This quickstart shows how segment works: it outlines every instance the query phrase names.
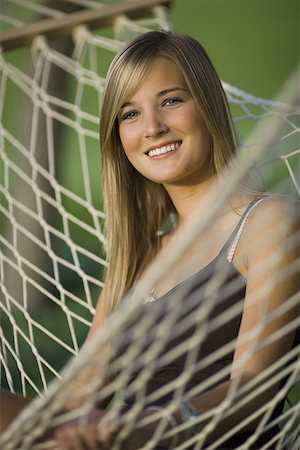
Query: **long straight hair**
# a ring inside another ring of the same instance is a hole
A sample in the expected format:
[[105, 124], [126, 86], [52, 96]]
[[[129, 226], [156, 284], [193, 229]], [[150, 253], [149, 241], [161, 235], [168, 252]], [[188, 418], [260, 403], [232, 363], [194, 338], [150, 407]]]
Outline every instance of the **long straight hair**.
[[146, 75], [148, 67], [153, 58], [160, 57], [167, 58], [173, 61], [181, 71], [197, 108], [210, 136], [213, 171], [217, 174], [229, 163], [237, 151], [238, 143], [226, 97], [219, 78], [203, 47], [193, 37], [168, 31], [151, 31], [137, 37], [118, 53], [111, 64], [107, 75], [100, 122], [100, 141], [102, 160], [104, 209], [106, 216], [106, 225], [105, 229], [107, 246], [108, 266], [105, 277], [105, 291], [106, 313], [110, 314], [118, 306], [124, 295], [132, 286], [145, 259], [155, 256], [160, 246], [158, 231], [174, 207], [163, 186], [146, 179], [129, 162], [122, 146], [119, 135], [118, 114], [123, 104], [131, 97]]

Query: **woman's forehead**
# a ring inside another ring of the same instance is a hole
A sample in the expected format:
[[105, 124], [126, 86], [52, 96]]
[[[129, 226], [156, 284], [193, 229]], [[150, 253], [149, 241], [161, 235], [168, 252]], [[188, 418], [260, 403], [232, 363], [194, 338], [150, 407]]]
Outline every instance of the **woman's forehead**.
[[171, 88], [189, 89], [182, 71], [175, 62], [168, 58], [162, 57], [154, 57], [143, 68], [142, 72], [138, 71], [139, 75], [136, 79], [132, 78], [132, 82], [127, 93], [127, 101], [136, 96], [139, 92], [148, 90], [148, 94], [158, 95], [162, 92]]

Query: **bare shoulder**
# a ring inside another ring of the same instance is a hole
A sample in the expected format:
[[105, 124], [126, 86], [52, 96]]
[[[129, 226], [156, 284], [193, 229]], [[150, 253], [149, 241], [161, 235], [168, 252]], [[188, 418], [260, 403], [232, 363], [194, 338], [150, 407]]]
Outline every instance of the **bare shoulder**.
[[258, 225], [261, 230], [273, 228], [284, 223], [287, 229], [292, 228], [299, 227], [300, 221], [300, 201], [286, 196], [274, 194], [264, 197], [260, 203], [254, 208], [250, 216], [253, 220], [249, 220], [249, 230], [250, 232], [252, 227], [257, 229]]
[[266, 260], [279, 252], [283, 255], [287, 255], [287, 251], [290, 258], [298, 258], [300, 247], [300, 202], [286, 196], [273, 194], [265, 197], [254, 207], [249, 215], [245, 225], [237, 251], [237, 255], [236, 262], [240, 271], [244, 274], [246, 274], [250, 264], [255, 264], [260, 261]]

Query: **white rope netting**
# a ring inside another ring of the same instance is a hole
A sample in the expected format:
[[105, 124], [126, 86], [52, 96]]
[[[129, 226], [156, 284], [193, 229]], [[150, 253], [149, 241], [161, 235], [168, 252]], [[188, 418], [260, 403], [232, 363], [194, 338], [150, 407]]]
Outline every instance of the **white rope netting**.
[[[113, 56], [129, 38], [148, 29], [169, 27], [164, 8], [156, 7], [153, 17], [134, 21], [124, 16], [119, 17], [111, 29], [93, 32], [84, 23], [73, 31], [74, 46], [70, 52], [61, 41], [53, 45], [43, 36], [36, 37], [29, 48], [1, 54], [0, 107], [1, 124], [0, 165], [0, 232], [1, 385], [13, 391], [37, 398], [8, 430], [2, 439], [2, 449], [44, 448], [34, 440], [51, 426], [74, 416], [84, 416], [97, 402], [104, 402], [117, 392], [113, 408], [108, 411], [120, 421], [120, 432], [114, 448], [122, 448], [122, 440], [133, 426], [139, 426], [135, 419], [144, 405], [153, 404], [171, 391], [175, 393], [157, 432], [144, 448], [155, 448], [167, 425], [166, 415], [176, 408], [183, 394], [190, 397], [206, 390], [229, 374], [227, 368], [196, 386], [189, 387], [189, 379], [196, 370], [208, 367], [235, 345], [233, 341], [216, 350], [199, 364], [195, 355], [205, 336], [239, 313], [241, 307], [239, 303], [213, 320], [209, 320], [210, 300], [222, 284], [227, 270], [220, 270], [210, 283], [201, 289], [206, 299], [195, 312], [196, 299], [190, 294], [191, 306], [184, 311], [184, 319], [178, 319], [182, 309], [181, 301], [186, 293], [179, 290], [172, 301], [172, 308], [157, 306], [145, 315], [139, 298], [150, 291], [158, 273], [165, 274], [201, 231], [206, 229], [223, 203], [246, 173], [250, 172], [253, 178], [266, 189], [290, 195], [296, 199], [300, 198], [299, 94], [292, 76], [280, 100], [272, 101], [259, 98], [224, 83], [240, 138], [242, 158], [238, 169], [230, 179], [227, 191], [215, 197], [214, 206], [204, 218], [195, 221], [173, 251], [165, 258], [163, 268], [154, 266], [143, 286], [137, 285], [136, 291], [114, 315], [107, 333], [101, 332], [88, 349], [75, 358], [89, 329], [102, 285], [102, 274], [106, 264], [101, 193], [101, 175], [98, 128], [102, 93], [107, 68]], [[299, 390], [300, 366], [298, 345], [260, 376], [258, 390], [264, 391], [271, 381], [287, 380], [271, 401], [253, 415], [262, 415], [256, 434], [240, 448], [246, 449], [257, 436], [274, 424], [270, 418], [276, 404], [285, 399], [292, 388], [292, 402], [277, 421], [281, 431], [263, 448], [298, 449], [300, 441], [300, 413]], [[229, 414], [251, 395], [251, 385], [240, 386], [236, 383], [220, 406], [205, 416], [201, 415], [199, 421], [212, 417], [202, 433], [175, 447], [201, 449], [206, 435], [217, 426], [219, 420]], [[152, 393], [147, 392], [146, 385], [156, 371], [183, 354], [188, 355], [182, 376]], [[70, 393], [67, 387], [83, 374], [87, 366], [95, 374], [78, 392], [78, 396], [87, 396], [83, 404], [69, 414], [56, 415]], [[29, 1], [9, 0], [18, 8], [27, 8], [28, 15], [37, 13], [54, 18], [64, 14], [44, 4]], [[176, 346], [165, 354], [163, 350], [169, 340], [189, 328], [195, 324], [196, 332], [183, 346]], [[3, 9], [1, 20], [10, 26], [22, 27], [24, 16], [16, 14], [11, 6]], [[109, 342], [113, 342], [113, 351], [118, 355], [113, 364], [104, 369], [101, 358], [97, 357]], [[222, 448], [222, 442], [253, 417], [247, 417], [235, 428], [207, 448]], [[300, 327], [300, 318], [296, 317], [287, 329], [279, 330], [273, 339]], [[135, 399], [133, 406], [124, 414], [120, 414], [125, 394]], [[276, 314], [284, 314], [284, 308], [293, 308], [300, 300], [298, 295], [291, 297]], [[76, 3], [83, 7], [99, 7], [99, 2], [82, 0]], [[129, 382], [137, 370], [138, 374], [134, 382]], [[233, 284], [230, 288], [233, 292], [239, 287]], [[71, 362], [61, 371], [71, 357]], [[119, 374], [111, 380], [111, 374]]]

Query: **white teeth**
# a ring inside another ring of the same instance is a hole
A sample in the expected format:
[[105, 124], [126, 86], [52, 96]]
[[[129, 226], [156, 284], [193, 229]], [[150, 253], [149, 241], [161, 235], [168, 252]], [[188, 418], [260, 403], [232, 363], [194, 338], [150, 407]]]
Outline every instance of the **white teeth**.
[[176, 149], [181, 145], [178, 143], [173, 143], [162, 147], [160, 147], [152, 150], [147, 154], [151, 157], [154, 156], [156, 156], [167, 153]]

